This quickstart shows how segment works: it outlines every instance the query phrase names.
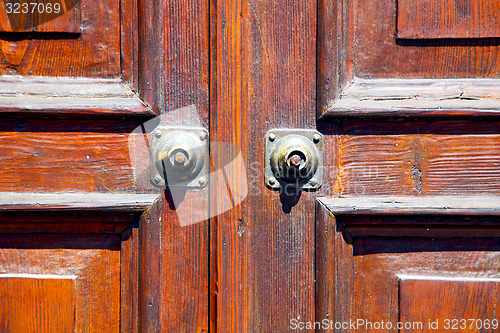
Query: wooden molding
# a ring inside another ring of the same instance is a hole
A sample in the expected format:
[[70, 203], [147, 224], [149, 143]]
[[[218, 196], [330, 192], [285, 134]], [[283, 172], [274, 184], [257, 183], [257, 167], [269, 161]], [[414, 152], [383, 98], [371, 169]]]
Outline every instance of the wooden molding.
[[332, 214], [336, 215], [464, 215], [491, 216], [500, 215], [500, 196], [472, 196], [468, 197], [448, 196], [423, 196], [405, 197], [383, 196], [358, 196], [360, 197], [338, 198], [329, 198], [323, 197], [318, 199]]
[[74, 211], [97, 212], [141, 212], [146, 210], [154, 204], [159, 198], [158, 194], [131, 194], [94, 193], [31, 193], [9, 192], [0, 192], [0, 211]]
[[0, 76], [0, 114], [6, 115], [31, 113], [29, 115], [38, 114], [55, 116], [59, 115], [98, 116], [154, 116], [155, 114], [130, 88], [127, 84], [118, 79], [65, 78], [51, 77], [36, 77]]
[[500, 80], [494, 79], [362, 79], [356, 78], [351, 85], [344, 89], [334, 103], [322, 114], [320, 118], [345, 117], [360, 117], [389, 116], [398, 117], [405, 116], [415, 117], [438, 116], [500, 116]]

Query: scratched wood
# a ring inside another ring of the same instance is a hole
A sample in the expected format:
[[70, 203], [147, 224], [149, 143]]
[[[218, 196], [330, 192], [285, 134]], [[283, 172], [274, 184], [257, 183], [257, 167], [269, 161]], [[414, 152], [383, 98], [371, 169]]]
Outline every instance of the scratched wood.
[[432, 38], [475, 38], [500, 37], [500, 20], [498, 17], [499, 7], [497, 0], [474, 0], [470, 1], [458, 0], [450, 0], [446, 1], [434, 0], [413, 1], [409, 0], [398, 0], [397, 21], [397, 38], [423, 39]]
[[[139, 95], [159, 115], [160, 124], [172, 126], [208, 127], [210, 69], [209, 64], [209, 21], [209, 2], [197, 0], [182, 1], [178, 0], [163, 2], [148, 0], [138, 2], [139, 27], [138, 38], [140, 54], [138, 58], [138, 67], [139, 77], [137, 83]], [[139, 283], [139, 288], [146, 288], [148, 294], [140, 296], [145, 306], [139, 310], [139, 318], [148, 317], [144, 327], [152, 331], [171, 331], [200, 332], [208, 331], [208, 309], [209, 305], [208, 274], [209, 251], [208, 244], [208, 216], [207, 206], [210, 190], [208, 186], [199, 191], [163, 191], [163, 200], [154, 215], [162, 222], [157, 225], [152, 224], [145, 229], [154, 234], [146, 236], [147, 256], [151, 258], [140, 267], [140, 273], [147, 269], [151, 272], [147, 282]], [[149, 191], [151, 187], [149, 175], [136, 183], [139, 191]], [[199, 220], [190, 220], [197, 215]], [[142, 158], [136, 159], [141, 164]], [[161, 247], [161, 252], [154, 249]]]
[[338, 97], [321, 116], [323, 117], [386, 116], [398, 117], [405, 116], [419, 117], [454, 116], [500, 116], [500, 79], [468, 79], [356, 79], [349, 85], [344, 88]]
[[105, 117], [119, 117], [130, 116], [144, 117], [155, 115], [129, 87], [120, 79], [59, 78], [25, 78], [13, 76], [1, 78], [0, 83], [0, 113], [4, 115], [11, 115], [18, 116], [23, 113], [30, 113], [36, 116], [42, 115], [84, 117], [98, 116]]
[[[261, 1], [241, 2], [228, 0], [214, 3], [215, 20], [213, 25], [215, 38], [212, 51], [214, 63], [214, 107], [211, 116], [211, 140], [234, 143], [240, 148], [245, 162], [246, 180], [239, 169], [229, 167], [227, 181], [232, 184], [232, 188], [240, 190], [248, 186], [248, 195], [244, 202], [215, 218], [212, 225], [212, 253], [217, 253], [210, 276], [218, 281], [213, 287], [215, 304], [211, 327], [214, 332], [288, 332], [291, 318], [314, 321], [314, 194], [303, 192], [299, 195], [283, 195], [265, 188], [261, 172], [264, 168], [264, 133], [273, 128], [314, 128], [315, 109], [316, 1], [291, 1], [277, 2]], [[224, 156], [215, 156], [215, 169], [224, 165]], [[217, 198], [212, 209], [223, 207], [223, 201]]]
[[399, 195], [432, 194], [445, 193], [449, 195], [460, 195], [476, 193], [497, 195], [499, 189], [498, 174], [498, 159], [500, 155], [498, 128], [496, 121], [448, 121], [444, 120], [414, 121], [394, 121], [384, 122], [351, 120], [342, 122], [338, 138], [338, 174], [327, 195], [338, 194], [351, 195], [356, 194]]
[[78, 133], [10, 132], [1, 132], [0, 137], [0, 149], [2, 157], [0, 164], [0, 177], [2, 181], [0, 187], [2, 191], [34, 192], [39, 191], [90, 191], [104, 192], [125, 191], [133, 191], [135, 187], [134, 179], [128, 151], [128, 140], [126, 134], [89, 133], [82, 132]]
[[[449, 319], [449, 327], [459, 327], [461, 332], [471, 333], [477, 332], [479, 327], [483, 327], [483, 320], [492, 331], [497, 330], [490, 325], [492, 318], [498, 318], [500, 311], [496, 305], [498, 301], [497, 291], [500, 286], [500, 279], [446, 279], [432, 278], [405, 277], [400, 279], [399, 284], [400, 302], [399, 306], [400, 320], [404, 322], [420, 322], [428, 328], [430, 317], [433, 323], [437, 320], [443, 328]], [[416, 327], [400, 330], [404, 332], [422, 332]], [[465, 321], [465, 326], [463, 319], [476, 319], [472, 321]], [[458, 324], [452, 320], [458, 319]]]
[[[51, 32], [80, 33], [80, 10], [79, 1], [75, 0], [65, 0], [61, 2], [55, 2], [51, 0], [36, 1], [37, 7], [31, 6], [29, 1], [17, 2], [20, 6], [14, 5], [15, 2], [5, 1], [0, 4], [0, 32]], [[7, 13], [8, 8], [11, 13]], [[8, 5], [10, 2], [13, 6]]]
[[39, 27], [41, 31], [29, 32], [5, 32], [0, 34], [0, 53], [2, 60], [0, 67], [0, 74], [40, 76], [75, 76], [98, 77], [118, 77], [120, 73], [120, 9], [119, 2], [113, 1], [105, 1], [98, 4], [89, 0], [81, 0], [79, 4], [80, 10], [80, 33], [70, 33], [46, 32], [50, 27]]

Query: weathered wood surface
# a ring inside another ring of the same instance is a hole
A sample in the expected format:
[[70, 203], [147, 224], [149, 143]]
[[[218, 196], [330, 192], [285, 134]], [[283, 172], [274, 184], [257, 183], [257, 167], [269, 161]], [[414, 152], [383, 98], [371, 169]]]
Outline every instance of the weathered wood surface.
[[[425, 318], [424, 325], [430, 320], [443, 322], [448, 316], [488, 318], [498, 316], [498, 310], [491, 307], [496, 300], [489, 299], [491, 293], [472, 294], [483, 287], [476, 284], [486, 281], [499, 281], [499, 230], [498, 217], [494, 229], [486, 229], [476, 221], [458, 221], [458, 216], [446, 215], [439, 221], [433, 221], [429, 216], [420, 216], [417, 211], [403, 225], [400, 217], [395, 216], [397, 221], [386, 215], [381, 215], [376, 220], [354, 215], [347, 220], [346, 216], [334, 216], [325, 206], [319, 203], [317, 209], [316, 267], [317, 271], [316, 301], [317, 321], [325, 319], [332, 320], [334, 324], [362, 318], [373, 323], [382, 321], [396, 324], [403, 317], [410, 319]], [[424, 280], [419, 283], [420, 288], [400, 288], [400, 281]], [[352, 329], [347, 326], [346, 332], [369, 332], [374, 330], [363, 326]], [[338, 328], [331, 326], [318, 332], [337, 332]], [[413, 311], [415, 307], [426, 307], [425, 311]], [[386, 233], [377, 232], [385, 224]], [[409, 228], [416, 218], [419, 224]], [[470, 226], [468, 230], [460, 226], [466, 224]], [[408, 302], [420, 303], [408, 307]], [[434, 229], [437, 222], [442, 230]], [[438, 292], [440, 297], [433, 298]], [[405, 234], [399, 232], [401, 227]], [[465, 299], [469, 302], [459, 301]]]
[[477, 38], [500, 37], [500, 19], [499, 14], [500, 8], [497, 0], [450, 0], [446, 1], [438, 0], [422, 0], [418, 1], [406, 0], [398, 0], [397, 15], [397, 38], [421, 39], [440, 38]]
[[0, 75], [45, 76], [60, 76], [71, 77], [75, 76], [109, 78], [116, 78], [120, 76], [120, 1], [105, 1], [98, 4], [91, 0], [80, 0], [80, 33], [36, 32], [10, 32], [0, 33], [0, 55], [2, 59], [0, 70]]
[[[46, 0], [44, 1], [30, 2], [37, 4], [38, 7], [31, 6], [29, 1], [22, 1], [18, 2], [8, 1], [3, 1], [0, 5], [0, 32], [45, 32], [80, 33], [80, 13], [81, 11], [78, 0], [70, 0], [56, 1]], [[59, 9], [56, 13], [54, 6], [56, 3], [60, 5]], [[7, 6], [8, 3], [13, 4], [12, 8]], [[7, 8], [12, 12], [7, 14]], [[28, 8], [24, 7], [27, 2]], [[20, 4], [19, 8], [15, 4]]]
[[500, 116], [500, 80], [494, 79], [441, 79], [437, 80], [429, 79], [361, 79], [357, 78], [341, 92], [339, 96], [321, 117], [341, 117], [348, 116], [352, 117], [391, 116], [396, 117], [407, 116], [411, 117], [432, 116]]
[[33, 77], [3, 76], [0, 80], [0, 114], [20, 114], [24, 112], [47, 115], [58, 116], [68, 115], [89, 116], [97, 115], [104, 116], [150, 116], [155, 115], [130, 88], [130, 87], [119, 79], [62, 78]]
[[[210, 125], [212, 140], [232, 143], [240, 147], [245, 163], [247, 178], [236, 168], [227, 170], [227, 181], [233, 184], [232, 188], [240, 190], [248, 186], [248, 195], [244, 202], [213, 219], [212, 230], [212, 245], [213, 263], [211, 277], [217, 281], [212, 287], [213, 296], [212, 332], [289, 332], [291, 318], [314, 321], [314, 193], [303, 192], [295, 195], [287, 195], [267, 189], [263, 181], [264, 157], [264, 134], [272, 128], [315, 128], [316, 76], [316, 1], [261, 1], [243, 2], [228, 0], [214, 3], [214, 21], [213, 70], [214, 104]], [[215, 169], [224, 166], [224, 155], [215, 158]], [[223, 203], [216, 200], [213, 207], [222, 207]]]
[[317, 199], [331, 211], [335, 215], [408, 215], [495, 215], [500, 215], [500, 196], [472, 196], [468, 197], [438, 196], [418, 196], [409, 197], [387, 196], [361, 196], [357, 197], [335, 198], [319, 198]]
[[[9, 234], [0, 236], [0, 274], [39, 275], [53, 275], [72, 276], [76, 277], [76, 286], [73, 297], [76, 307], [71, 311], [75, 319], [75, 328], [70, 332], [88, 332], [119, 331], [120, 317], [120, 236], [105, 234], [62, 234], [58, 233], [44, 234]], [[19, 294], [37, 292], [35, 286], [23, 285], [18, 284]], [[24, 305], [36, 308], [41, 303], [27, 303], [25, 299]], [[2, 304], [1, 308], [6, 309], [15, 304]], [[54, 295], [54, 290], [47, 290], [46, 294]], [[39, 331], [35, 325], [33, 333]], [[57, 302], [50, 305], [57, 307]], [[5, 297], [0, 301], [8, 301]], [[49, 284], [44, 288], [51, 288]]]
[[4, 132], [0, 133], [0, 180], [0, 190], [8, 192], [78, 191], [117, 192], [132, 192], [136, 189], [133, 171], [129, 156], [128, 141], [128, 134], [112, 133], [106, 130], [102, 133], [90, 133], [78, 128], [76, 132], [70, 132], [63, 128], [49, 132], [38, 132], [44, 127], [43, 123], [37, 123], [43, 127], [35, 130], [29, 125], [30, 131]]
[[496, 195], [500, 194], [500, 170], [498, 166], [500, 161], [500, 136], [498, 132], [499, 122], [491, 120], [418, 120], [361, 120], [355, 118], [342, 120], [334, 130], [328, 129], [328, 133], [337, 133], [331, 137], [327, 137], [325, 159], [328, 163], [324, 172], [332, 176], [331, 181], [323, 186], [324, 196], [377, 195], [453, 195], [457, 196]]
[[[348, 82], [352, 82], [355, 77], [365, 79], [442, 79], [483, 78], [498, 79], [500, 71], [499, 62], [495, 60], [498, 56], [500, 48], [497, 38], [466, 39], [462, 38], [452, 39], [395, 39], [396, 30], [397, 1], [393, 0], [372, 1], [368, 0], [345, 0], [341, 1], [321, 0], [319, 4], [318, 63], [318, 116], [331, 107], [335, 107], [335, 103]], [[498, 29], [482, 20], [473, 23], [467, 18], [468, 24], [478, 24], [492, 31]], [[461, 4], [471, 10], [479, 8], [483, 1], [474, 1], [469, 8], [465, 1]], [[432, 0], [408, 1], [413, 7]], [[442, 7], [455, 1], [431, 1]], [[456, 15], [451, 11], [445, 14]], [[435, 21], [444, 22], [445, 18]], [[454, 33], [461, 33], [456, 28]], [[429, 33], [436, 30], [430, 28]], [[487, 5], [493, 1], [488, 0]], [[416, 18], [416, 24], [420, 24]]]
[[158, 194], [135, 194], [131, 193], [127, 194], [97, 193], [66, 193], [62, 192], [58, 193], [28, 193], [6, 192], [0, 192], [0, 211], [22, 211], [29, 210], [52, 211], [102, 211], [114, 211], [141, 212], [149, 208], [158, 198]]

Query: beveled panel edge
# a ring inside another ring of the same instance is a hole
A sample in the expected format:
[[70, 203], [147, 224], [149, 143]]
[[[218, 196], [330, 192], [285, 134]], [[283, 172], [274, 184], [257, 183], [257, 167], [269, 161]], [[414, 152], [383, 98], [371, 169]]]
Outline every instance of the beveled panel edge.
[[19, 211], [73, 211], [96, 212], [143, 212], [153, 205], [162, 196], [157, 194], [112, 193], [78, 193], [70, 192], [48, 193], [30, 193], [8, 192], [0, 192], [0, 212]]
[[320, 197], [316, 199], [334, 215], [462, 215], [493, 216], [500, 215], [500, 196], [407, 196], [403, 197], [393, 196], [355, 196], [351, 197], [336, 198], [328, 197]]
[[418, 117], [453, 116], [457, 117], [500, 116], [500, 80], [496, 79], [367, 79], [355, 78], [350, 85], [341, 92], [339, 98], [320, 115], [319, 119], [330, 118], [355, 117]]
[[147, 117], [156, 116], [155, 112], [144, 103], [125, 81], [119, 78], [115, 79], [55, 77], [31, 77], [4, 75], [0, 77], [0, 115], [24, 114], [28, 113], [32, 116], [39, 114], [46, 116], [80, 116], [93, 117], [97, 116], [114, 117], [134, 116]]

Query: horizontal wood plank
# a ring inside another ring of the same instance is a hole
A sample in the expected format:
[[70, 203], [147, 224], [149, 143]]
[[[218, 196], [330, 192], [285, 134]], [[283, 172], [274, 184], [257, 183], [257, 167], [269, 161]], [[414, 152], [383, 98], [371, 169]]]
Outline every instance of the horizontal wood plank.
[[0, 114], [37, 113], [56, 115], [91, 115], [124, 116], [136, 115], [141, 116], [153, 116], [154, 114], [128, 86], [119, 79], [60, 78], [34, 77], [4, 76], [0, 79]]
[[417, 117], [426, 116], [500, 116], [500, 80], [492, 79], [370, 79], [362, 79], [356, 78], [352, 84], [343, 91], [338, 99], [323, 113], [322, 117], [371, 116], [413, 116]]
[[500, 8], [497, 0], [421, 0], [417, 1], [413, 0], [398, 0], [397, 23], [397, 38], [419, 39], [442, 38], [477, 38], [500, 37], [500, 17], [498, 15]]
[[158, 194], [122, 194], [100, 193], [28, 193], [6, 192], [0, 192], [0, 211], [24, 211], [28, 210], [55, 211], [111, 211], [140, 212], [145, 210], [151, 206], [158, 198]]
[[387, 196], [358, 196], [360, 197], [338, 198], [332, 198], [322, 197], [317, 199], [323, 204], [335, 215], [486, 215], [500, 215], [500, 196], [472, 196], [468, 197], [450, 196], [409, 196], [405, 197]]

